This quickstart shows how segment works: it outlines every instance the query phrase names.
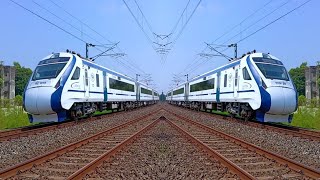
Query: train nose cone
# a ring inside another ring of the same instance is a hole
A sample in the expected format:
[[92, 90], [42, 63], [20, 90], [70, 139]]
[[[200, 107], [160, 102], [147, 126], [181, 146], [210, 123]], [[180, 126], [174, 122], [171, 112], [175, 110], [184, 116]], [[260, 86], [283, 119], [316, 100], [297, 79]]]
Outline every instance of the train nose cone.
[[270, 109], [268, 113], [273, 114], [290, 114], [294, 112], [295, 111], [297, 102], [296, 97], [296, 93], [294, 89], [281, 87], [268, 87], [267, 90], [271, 96], [271, 105]]
[[47, 114], [54, 113], [54, 112], [51, 107], [51, 97], [52, 93], [56, 90], [52, 87], [38, 87], [36, 88], [31, 88], [26, 90], [25, 95], [25, 107], [27, 112], [31, 114]]

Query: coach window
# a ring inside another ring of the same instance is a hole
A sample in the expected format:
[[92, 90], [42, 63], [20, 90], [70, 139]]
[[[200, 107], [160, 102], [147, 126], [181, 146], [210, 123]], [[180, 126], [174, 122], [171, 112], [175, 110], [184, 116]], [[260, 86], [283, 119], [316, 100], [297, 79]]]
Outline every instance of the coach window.
[[71, 80], [78, 80], [80, 76], [80, 69], [81, 68], [77, 67], [74, 72], [73, 76], [72, 76]]
[[99, 87], [100, 86], [99, 81], [100, 83], [99, 78], [99, 74], [96, 74], [96, 86]]
[[227, 87], [227, 74], [225, 74], [224, 77], [224, 87]]
[[251, 80], [251, 78], [246, 67], [245, 66], [242, 70], [243, 74], [243, 79], [246, 80]]
[[87, 87], [88, 85], [88, 72], [86, 68], [85, 70], [85, 81]]

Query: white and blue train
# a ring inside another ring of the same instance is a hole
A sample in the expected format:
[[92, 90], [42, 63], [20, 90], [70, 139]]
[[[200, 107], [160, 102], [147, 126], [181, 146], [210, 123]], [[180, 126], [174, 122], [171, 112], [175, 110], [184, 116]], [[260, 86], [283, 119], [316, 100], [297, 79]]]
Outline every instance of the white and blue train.
[[159, 99], [158, 93], [154, 90], [146, 85], [136, 81], [129, 77], [116, 72], [96, 64], [90, 60], [82, 57], [73, 53], [63, 52], [61, 53], [54, 53], [41, 60], [32, 75], [25, 89], [23, 100], [25, 109], [28, 113], [30, 122], [60, 122], [69, 119], [75, 119], [87, 115], [91, 115], [97, 111], [103, 111], [107, 109], [118, 110], [125, 110], [156, 103]]
[[261, 122], [291, 122], [293, 115], [297, 108], [297, 92], [293, 83], [282, 62], [277, 58], [269, 54], [259, 53], [252, 53], [244, 56], [240, 59], [234, 60], [228, 64], [199, 76], [178, 86], [167, 93], [166, 99], [169, 103], [187, 107], [199, 110], [209, 110], [226, 111], [233, 115], [237, 115], [244, 118], [249, 119], [254, 118]]

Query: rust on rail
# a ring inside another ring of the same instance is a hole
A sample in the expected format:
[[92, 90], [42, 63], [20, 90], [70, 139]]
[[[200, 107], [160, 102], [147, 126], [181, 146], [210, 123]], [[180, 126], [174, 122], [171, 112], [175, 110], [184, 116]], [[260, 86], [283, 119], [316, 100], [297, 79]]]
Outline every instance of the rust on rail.
[[172, 114], [180, 119], [184, 120], [207, 131], [221, 136], [233, 142], [257, 153], [261, 155], [269, 158], [272, 159], [281, 164], [286, 165], [290, 168], [299, 172], [302, 172], [303, 174], [313, 178], [320, 178], [320, 172], [317, 170], [310, 167], [294, 161], [275, 153], [271, 152], [268, 151], [255, 145], [225, 133], [214, 129], [208, 126], [194, 121], [186, 117], [177, 114], [167, 110], [165, 110], [171, 114]]

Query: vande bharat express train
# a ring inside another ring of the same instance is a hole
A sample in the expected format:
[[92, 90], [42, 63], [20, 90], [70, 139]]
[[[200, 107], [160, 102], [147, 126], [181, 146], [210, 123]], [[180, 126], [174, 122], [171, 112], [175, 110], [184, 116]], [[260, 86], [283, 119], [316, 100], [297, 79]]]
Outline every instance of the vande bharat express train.
[[233, 115], [237, 115], [246, 119], [250, 119], [254, 118], [261, 122], [291, 122], [293, 115], [297, 108], [297, 91], [285, 68], [280, 60], [270, 54], [256, 53], [246, 55], [240, 59], [235, 60], [219, 68], [208, 72], [178, 86], [167, 93], [166, 99], [169, 103], [187, 107], [199, 110], [209, 110], [225, 111]]
[[25, 109], [28, 113], [30, 122], [60, 122], [68, 119], [74, 119], [86, 115], [91, 115], [96, 111], [101, 111], [109, 109], [125, 110], [156, 103], [159, 99], [158, 93], [154, 90], [146, 85], [136, 81], [129, 77], [106, 68], [96, 64], [89, 59], [85, 59], [73, 53], [68, 53], [62, 52], [60, 53], [54, 53], [41, 60], [32, 75], [25, 89], [23, 100]]

